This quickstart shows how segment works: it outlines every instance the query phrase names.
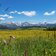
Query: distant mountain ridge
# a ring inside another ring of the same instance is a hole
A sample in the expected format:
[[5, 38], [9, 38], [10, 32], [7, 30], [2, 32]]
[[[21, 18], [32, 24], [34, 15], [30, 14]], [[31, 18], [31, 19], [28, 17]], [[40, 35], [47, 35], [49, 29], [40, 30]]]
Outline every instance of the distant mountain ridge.
[[28, 22], [24, 22], [20, 24], [12, 23], [14, 22], [10, 22], [8, 23], [4, 23], [0, 24], [0, 29], [15, 29], [19, 28], [23, 27], [21, 28], [26, 27], [52, 27], [56, 26], [56, 23], [53, 24], [49, 23], [42, 23], [36, 24], [32, 24]]
[[[6, 23], [2, 23], [4, 24], [0, 24], [0, 29], [17, 29], [18, 26], [14, 23], [9, 23], [11, 24]], [[1, 28], [1, 26], [2, 26], [2, 27]]]

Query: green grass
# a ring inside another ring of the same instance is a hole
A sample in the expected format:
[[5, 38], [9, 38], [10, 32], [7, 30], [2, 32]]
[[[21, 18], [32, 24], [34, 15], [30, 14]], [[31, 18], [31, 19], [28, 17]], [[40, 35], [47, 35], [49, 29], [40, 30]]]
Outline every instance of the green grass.
[[[0, 56], [56, 56], [56, 32], [54, 31], [50, 31], [36, 30], [13, 30], [9, 31], [8, 29], [7, 31], [3, 30], [5, 31], [0, 31]], [[13, 36], [17, 37], [15, 38], [11, 38], [9, 37], [10, 35]]]

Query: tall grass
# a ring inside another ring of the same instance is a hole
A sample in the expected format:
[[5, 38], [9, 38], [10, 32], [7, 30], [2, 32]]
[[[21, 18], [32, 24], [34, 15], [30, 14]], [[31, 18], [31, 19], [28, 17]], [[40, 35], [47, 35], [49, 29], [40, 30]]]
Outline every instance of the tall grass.
[[[18, 30], [20, 31], [14, 30], [16, 31], [1, 31], [0, 34], [0, 56], [56, 56], [56, 32], [54, 31], [50, 31], [36, 30]], [[14, 35], [16, 38], [13, 38]]]

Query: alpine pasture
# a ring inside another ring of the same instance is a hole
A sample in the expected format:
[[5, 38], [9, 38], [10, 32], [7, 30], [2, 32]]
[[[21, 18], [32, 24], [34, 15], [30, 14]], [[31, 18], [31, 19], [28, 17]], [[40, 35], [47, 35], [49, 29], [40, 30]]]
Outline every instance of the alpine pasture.
[[31, 30], [26, 30], [28, 29], [24, 30], [0, 30], [0, 56], [56, 56], [56, 31], [52, 31], [40, 30], [33, 30], [35, 29]]

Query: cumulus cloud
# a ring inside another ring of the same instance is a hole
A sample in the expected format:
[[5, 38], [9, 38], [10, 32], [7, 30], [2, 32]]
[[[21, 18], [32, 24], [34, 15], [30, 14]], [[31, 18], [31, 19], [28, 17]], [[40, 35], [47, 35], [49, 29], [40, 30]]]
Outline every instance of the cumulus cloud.
[[6, 14], [1, 14], [0, 16], [3, 17], [8, 17], [8, 15]]
[[0, 20], [1, 21], [5, 20], [6, 19], [1, 17]]
[[15, 18], [14, 17], [7, 14], [3, 14], [1, 15], [0, 16], [1, 17], [11, 18]]
[[14, 14], [18, 12], [19, 11], [11, 11], [10, 14]]
[[35, 16], [36, 14], [36, 12], [34, 11], [29, 11], [31, 12], [25, 11], [21, 12], [21, 14], [23, 14], [27, 16]]
[[8, 16], [8, 18], [15, 18], [12, 16]]
[[10, 14], [21, 14], [31, 17], [31, 16], [35, 16], [36, 15], [36, 11], [24, 11], [20, 12], [16, 11], [11, 11]]
[[45, 12], [44, 15], [49, 16], [50, 15], [54, 15], [56, 11], [52, 11], [49, 13], [50, 12]]

